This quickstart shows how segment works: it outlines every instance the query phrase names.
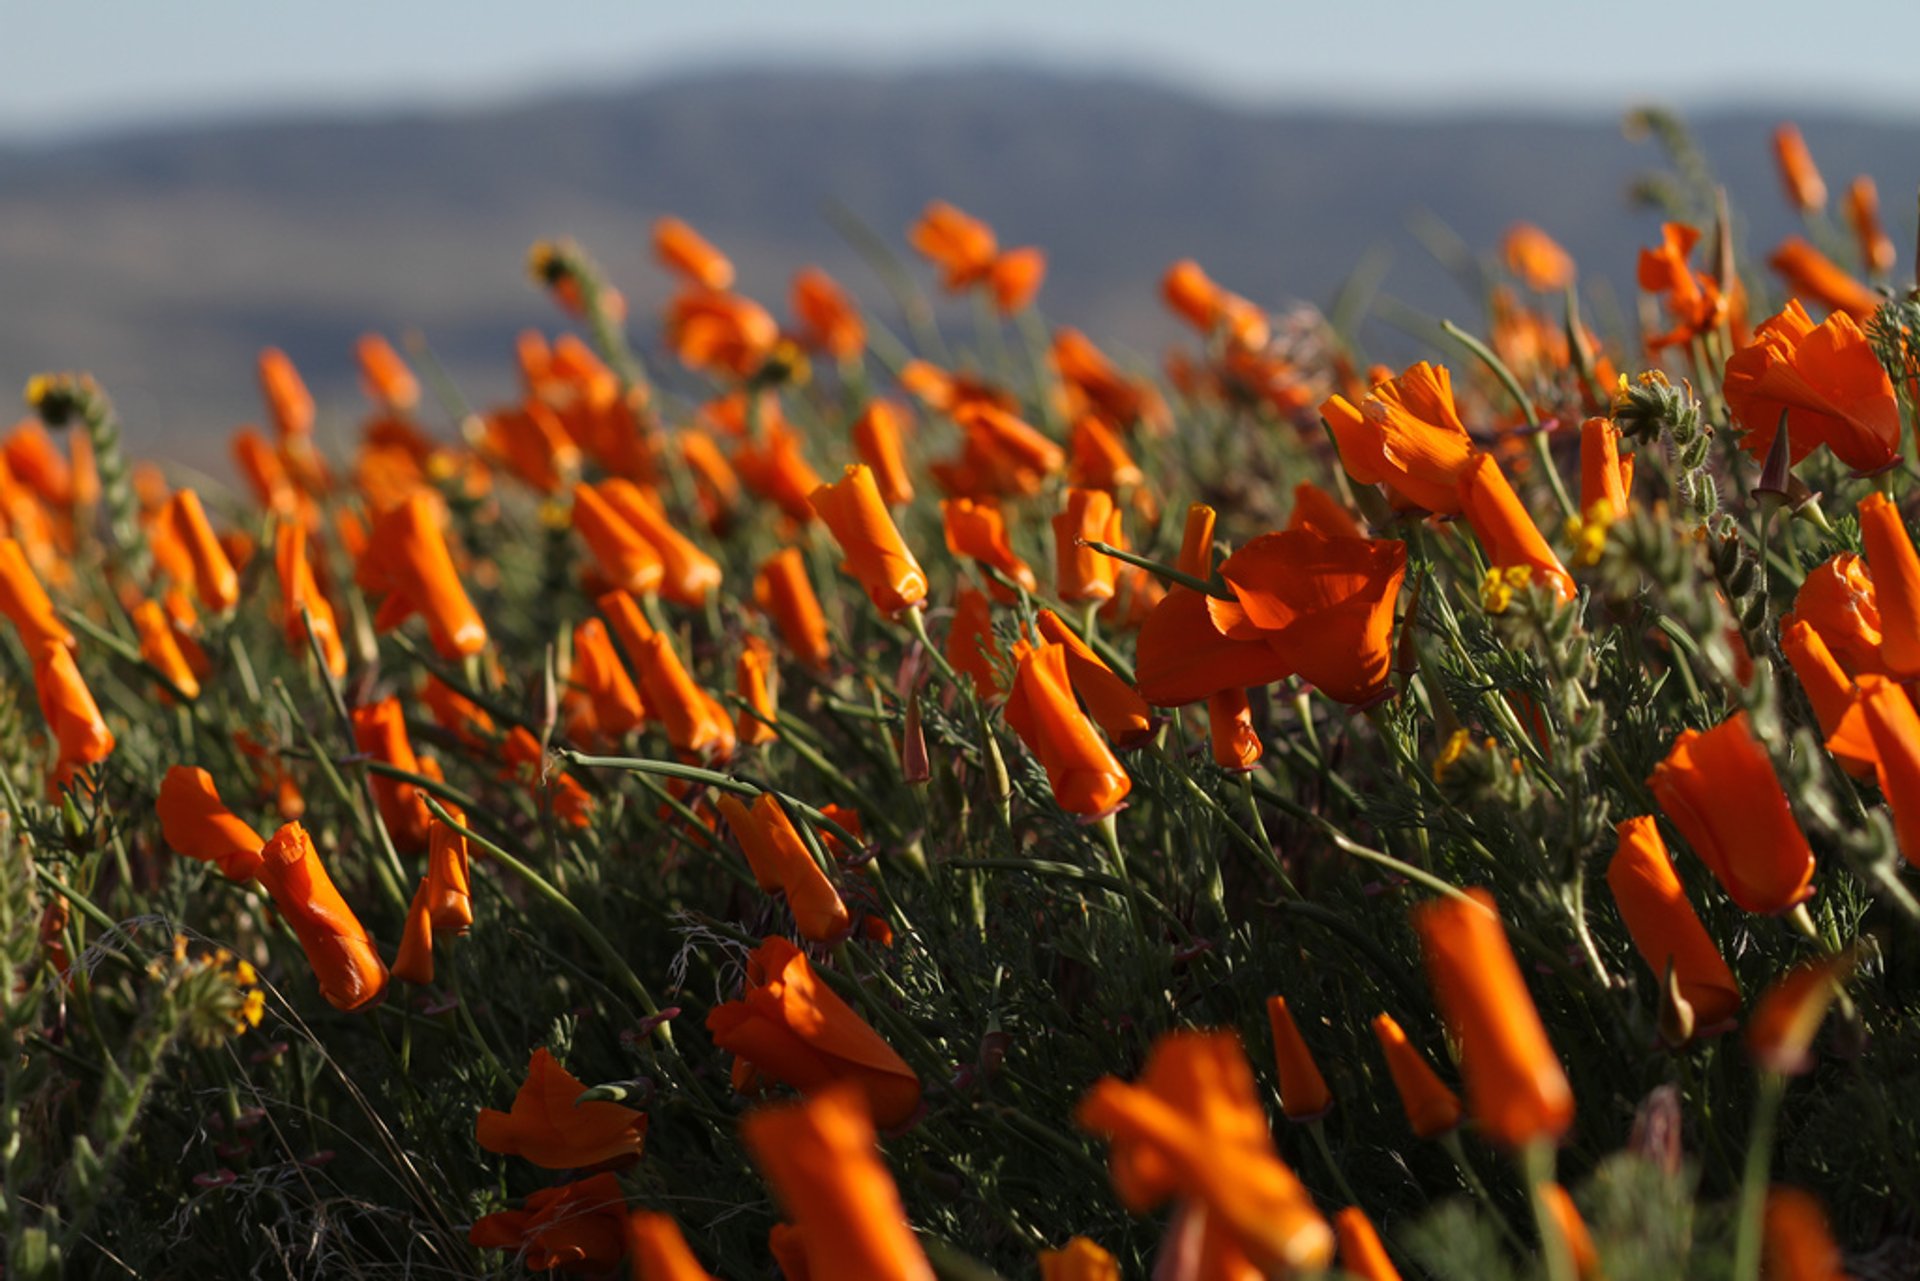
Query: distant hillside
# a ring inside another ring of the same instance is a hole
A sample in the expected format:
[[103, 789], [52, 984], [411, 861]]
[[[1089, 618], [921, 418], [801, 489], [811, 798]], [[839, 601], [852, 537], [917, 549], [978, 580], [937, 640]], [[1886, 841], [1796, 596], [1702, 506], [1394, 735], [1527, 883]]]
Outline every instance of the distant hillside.
[[[746, 288], [781, 308], [792, 268], [818, 261], [878, 300], [878, 285], [822, 215], [837, 200], [893, 242], [927, 199], [941, 195], [990, 219], [1010, 242], [1045, 245], [1053, 263], [1043, 303], [1049, 316], [1153, 353], [1172, 335], [1154, 297], [1158, 272], [1177, 255], [1197, 256], [1216, 277], [1263, 301], [1324, 300], [1371, 247], [1392, 250], [1385, 291], [1425, 310], [1459, 312], [1467, 301], [1405, 228], [1410, 210], [1426, 208], [1482, 251], [1516, 218], [1539, 222], [1597, 275], [1627, 285], [1634, 248], [1654, 235], [1652, 216], [1626, 212], [1629, 181], [1658, 157], [1609, 121], [1348, 118], [1234, 111], [1136, 82], [997, 70], [905, 75], [724, 73], [471, 114], [199, 127], [0, 154], [0, 389], [43, 367], [89, 366], [117, 393], [137, 442], [205, 462], [236, 420], [254, 415], [250, 356], [264, 342], [284, 346], [344, 413], [352, 390], [346, 352], [362, 330], [420, 327], [477, 398], [503, 391], [511, 334], [553, 316], [523, 282], [523, 252], [535, 237], [569, 232], [585, 241], [644, 312], [656, 304], [664, 283], [646, 260], [645, 229], [659, 212], [682, 213], [737, 258]], [[1920, 128], [1802, 117], [1812, 147], [1835, 188], [1860, 170], [1878, 178], [1904, 257], [1911, 243]], [[1700, 140], [1764, 248], [1789, 228], [1768, 157], [1769, 117], [1743, 114], [1696, 120]]]

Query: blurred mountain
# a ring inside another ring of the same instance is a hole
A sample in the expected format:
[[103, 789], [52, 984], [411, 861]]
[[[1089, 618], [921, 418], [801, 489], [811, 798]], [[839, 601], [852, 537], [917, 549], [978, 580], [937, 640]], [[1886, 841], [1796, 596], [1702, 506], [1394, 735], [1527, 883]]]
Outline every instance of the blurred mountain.
[[[649, 221], [667, 211], [686, 217], [739, 262], [742, 286], [783, 312], [788, 275], [806, 261], [824, 265], [893, 317], [877, 278], [825, 215], [837, 203], [903, 252], [902, 230], [929, 198], [944, 197], [992, 221], [1006, 243], [1040, 243], [1052, 261], [1042, 304], [1050, 320], [1079, 324], [1119, 349], [1155, 355], [1175, 333], [1157, 306], [1157, 277], [1171, 259], [1193, 255], [1218, 279], [1269, 305], [1300, 298], [1325, 305], [1364, 255], [1389, 252], [1382, 293], [1424, 313], [1477, 316], [1477, 302], [1409, 229], [1415, 214], [1484, 255], [1515, 219], [1541, 224], [1630, 310], [1633, 251], [1657, 236], [1657, 216], [1629, 201], [1635, 175], [1663, 162], [1653, 144], [1627, 140], [1616, 121], [1524, 115], [1387, 118], [1238, 110], [1140, 82], [997, 68], [896, 74], [733, 70], [475, 112], [204, 125], [0, 151], [0, 389], [41, 368], [91, 368], [117, 396], [135, 443], [201, 465], [221, 456], [227, 431], [256, 415], [251, 356], [265, 343], [289, 350], [340, 426], [357, 413], [348, 351], [360, 332], [421, 330], [464, 391], [479, 402], [509, 391], [513, 333], [557, 318], [524, 279], [524, 252], [536, 237], [571, 234], [585, 243], [634, 302], [641, 330], [668, 286], [646, 256]], [[1800, 121], [1835, 193], [1858, 171], [1877, 177], [1907, 269], [1920, 126], [1804, 117]], [[1770, 115], [1731, 112], [1691, 121], [1705, 153], [1732, 194], [1749, 248], [1762, 252], [1793, 228], [1769, 161]], [[1395, 355], [1395, 330], [1375, 319], [1366, 337]]]

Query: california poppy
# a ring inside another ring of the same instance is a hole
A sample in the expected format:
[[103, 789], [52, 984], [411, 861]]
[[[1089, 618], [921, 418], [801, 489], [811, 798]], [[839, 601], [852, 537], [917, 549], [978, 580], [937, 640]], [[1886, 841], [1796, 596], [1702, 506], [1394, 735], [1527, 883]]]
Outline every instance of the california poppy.
[[1276, 1153], [1243, 1050], [1233, 1033], [1187, 1031], [1165, 1034], [1156, 1041], [1136, 1084], [1106, 1076], [1087, 1091], [1075, 1113], [1080, 1127], [1110, 1138], [1112, 1176], [1122, 1203], [1138, 1214], [1174, 1197], [1201, 1208], [1238, 1251], [1262, 1274], [1321, 1269], [1331, 1262], [1335, 1238], [1304, 1187]]
[[1034, 619], [1042, 639], [1065, 650], [1067, 674], [1074, 692], [1115, 747], [1124, 750], [1142, 745], [1154, 732], [1151, 708], [1136, 690], [1123, 680], [1052, 610], [1040, 610]]
[[491, 460], [543, 494], [558, 494], [578, 475], [582, 462], [582, 451], [566, 430], [564, 421], [552, 407], [533, 398], [519, 404], [485, 414], [482, 447]]
[[816, 267], [807, 267], [796, 273], [792, 281], [791, 304], [797, 323], [797, 338], [803, 347], [841, 362], [859, 356], [866, 343], [866, 327], [858, 309], [843, 288], [827, 273]]
[[710, 1275], [701, 1267], [673, 1219], [663, 1213], [635, 1212], [626, 1218], [626, 1238], [632, 1271], [632, 1281], [713, 1281]]
[[1045, 769], [1056, 800], [1066, 811], [1092, 819], [1116, 810], [1132, 788], [1131, 778], [1074, 700], [1065, 646], [1049, 644], [1029, 652], [1019, 663], [1005, 709], [1006, 720]]
[[1754, 736], [1746, 713], [1742, 710], [1705, 733], [1688, 729], [1680, 734], [1665, 759], [1647, 781], [1661, 807], [1738, 905], [1750, 912], [1780, 914], [1812, 896], [1813, 855], [1763, 747]]
[[1086, 544], [1098, 541], [1114, 544], [1120, 515], [1109, 493], [1098, 489], [1068, 489], [1065, 509], [1052, 518], [1056, 553], [1056, 592], [1061, 600], [1070, 603], [1109, 600], [1115, 593], [1118, 561]]
[[1454, 404], [1450, 373], [1445, 367], [1419, 361], [1391, 381], [1373, 387], [1358, 408], [1337, 394], [1321, 405], [1321, 414], [1333, 434], [1345, 471], [1359, 484], [1385, 484], [1403, 503], [1441, 515], [1458, 514], [1462, 509], [1461, 486], [1476, 452]]
[[1786, 415], [1792, 461], [1798, 462], [1823, 444], [1856, 472], [1876, 472], [1890, 465], [1899, 455], [1902, 422], [1893, 384], [1852, 315], [1837, 311], [1816, 327], [1798, 300], [1790, 300], [1783, 311], [1760, 324], [1751, 343], [1728, 358], [1723, 393], [1744, 430], [1740, 442], [1756, 459], [1767, 457], [1782, 416]]
[[1334, 1228], [1338, 1244], [1338, 1258], [1341, 1270], [1360, 1281], [1401, 1281], [1401, 1275], [1393, 1265], [1372, 1223], [1358, 1206], [1349, 1206], [1337, 1212], [1334, 1219]]
[[269, 347], [259, 354], [257, 365], [261, 388], [274, 426], [283, 443], [306, 437], [311, 431], [315, 416], [314, 400], [291, 360], [282, 350]]
[[864, 1096], [876, 1122], [887, 1129], [905, 1124], [920, 1107], [920, 1079], [889, 1045], [816, 975], [803, 954], [788, 940], [770, 936], [748, 958], [742, 996], [712, 1009], [706, 1023], [716, 1046], [737, 1056], [735, 1081], [764, 1077], [812, 1096], [837, 1083], [855, 1086]]
[[764, 423], [761, 440], [744, 440], [734, 451], [732, 462], [741, 482], [752, 492], [775, 503], [788, 518], [799, 524], [809, 524], [816, 516], [810, 497], [824, 482], [804, 456], [799, 435], [788, 425]]
[[156, 520], [155, 537], [170, 539], [180, 549], [191, 568], [191, 584], [202, 605], [216, 613], [225, 613], [233, 608], [239, 597], [238, 574], [209, 523], [197, 494], [192, 489], [180, 489], [172, 495]]
[[1537, 1192], [1565, 1247], [1579, 1281], [1591, 1281], [1598, 1276], [1599, 1257], [1590, 1232], [1566, 1189], [1557, 1182], [1547, 1181], [1538, 1186]]
[[691, 471], [707, 527], [722, 536], [731, 526], [740, 503], [742, 485], [738, 474], [709, 433], [695, 428], [681, 431], [676, 438], [681, 454]]
[[140, 602], [132, 612], [132, 619], [139, 637], [139, 650], [141, 658], [166, 677], [189, 700], [197, 698], [200, 691], [198, 679], [182, 652], [164, 608], [159, 602], [149, 599]]
[[1233, 772], [1251, 771], [1263, 756], [1264, 748], [1258, 732], [1253, 725], [1250, 704], [1244, 689], [1231, 689], [1214, 692], [1207, 698], [1210, 747], [1214, 762], [1222, 769]]
[[762, 792], [749, 807], [732, 794], [721, 794], [716, 803], [746, 856], [762, 891], [784, 893], [801, 936], [815, 942], [830, 942], [845, 936], [852, 919], [840, 896], [816, 862], [783, 807], [771, 793]]
[[1829, 741], [1829, 749], [1848, 772], [1861, 777], [1872, 776], [1872, 759], [1853, 756], [1846, 750], [1833, 748], [1831, 741], [1854, 702], [1855, 684], [1832, 654], [1819, 632], [1805, 620], [1795, 619], [1780, 628], [1780, 645], [1812, 706], [1823, 737]]
[[281, 585], [281, 605], [288, 644], [297, 655], [308, 653], [308, 619], [326, 670], [336, 679], [346, 674], [347, 658], [332, 604], [321, 591], [308, 556], [307, 528], [296, 520], [282, 520], [276, 523], [274, 553], [276, 573]]
[[1267, 998], [1266, 1007], [1271, 1030], [1283, 1113], [1292, 1121], [1311, 1120], [1325, 1115], [1333, 1107], [1333, 1099], [1324, 1079], [1294, 1020], [1284, 997], [1276, 995]]
[[1434, 1138], [1458, 1126], [1463, 1113], [1459, 1098], [1441, 1080], [1394, 1019], [1382, 1012], [1371, 1021], [1371, 1027], [1386, 1059], [1388, 1068], [1411, 1129], [1419, 1138]]
[[774, 741], [779, 736], [771, 723], [778, 717], [773, 680], [775, 665], [771, 648], [766, 641], [757, 636], [749, 635], [743, 639], [741, 651], [736, 661], [736, 690], [743, 703], [735, 719], [738, 740], [752, 746]]
[[624, 635], [647, 713], [662, 724], [673, 747], [682, 754], [725, 759], [731, 755], [737, 741], [730, 719], [716, 699], [692, 679], [667, 635], [650, 629], [646, 635], [631, 641]]
[[453, 734], [466, 747], [477, 750], [485, 749], [497, 733], [492, 717], [486, 710], [430, 673], [422, 687], [420, 697], [427, 706], [436, 724]]
[[1604, 502], [1608, 520], [1618, 520], [1626, 515], [1634, 471], [1634, 458], [1630, 454], [1623, 458], [1619, 453], [1620, 430], [1610, 419], [1590, 417], [1581, 424], [1581, 493], [1579, 508], [1581, 514], [1591, 518]]
[[732, 285], [735, 275], [732, 263], [683, 220], [670, 216], [663, 216], [655, 221], [652, 230], [652, 246], [655, 257], [663, 265], [692, 284], [711, 290], [724, 290]]
[[1776, 1185], [1767, 1191], [1763, 1217], [1763, 1274], [1772, 1281], [1849, 1281], [1843, 1257], [1832, 1236], [1823, 1207], [1812, 1194], [1797, 1188]]
[[384, 337], [376, 333], [368, 333], [357, 341], [355, 351], [363, 388], [370, 400], [386, 411], [398, 414], [409, 413], [417, 404], [421, 393], [418, 382], [399, 354]]
[[920, 217], [908, 230], [910, 245], [942, 270], [942, 285], [949, 291], [958, 291], [986, 281], [998, 254], [997, 238], [987, 224], [944, 201], [937, 200], [928, 204]]
[[1063, 1248], [1040, 1251], [1038, 1257], [1042, 1281], [1121, 1281], [1120, 1265], [1113, 1255], [1086, 1237], [1076, 1235]]
[[[947, 549], [954, 554], [979, 561], [1029, 593], [1038, 592], [1038, 581], [1030, 566], [1012, 550], [1001, 506], [996, 500], [955, 497], [942, 500], [940, 505]], [[999, 601], [1012, 602], [1014, 592], [989, 579], [989, 590]]]
[[431, 920], [430, 887], [426, 877], [420, 877], [403, 922], [401, 942], [389, 972], [391, 978], [420, 986], [431, 985], [434, 976], [433, 929]]
[[1884, 493], [1874, 492], [1861, 499], [1857, 508], [1867, 565], [1871, 572], [1882, 637], [1878, 652], [1881, 666], [1887, 673], [1905, 680], [1920, 675], [1920, 559], [1899, 510]]
[[1638, 260], [1637, 279], [1641, 289], [1664, 295], [1672, 329], [1649, 337], [1648, 346], [1656, 351], [1666, 346], [1679, 345], [1717, 329], [1728, 318], [1730, 305], [1714, 278], [1694, 270], [1687, 261], [1701, 234], [1696, 228], [1672, 221], [1662, 225], [1662, 243], [1658, 249], [1641, 249]]
[[44, 424], [35, 419], [28, 419], [9, 432], [0, 448], [0, 461], [5, 471], [47, 505], [56, 509], [73, 507], [76, 503], [76, 471], [54, 443]]
[[520, 1156], [543, 1168], [563, 1170], [591, 1167], [640, 1156], [649, 1122], [646, 1114], [610, 1101], [576, 1102], [587, 1089], [543, 1047], [535, 1050], [508, 1112], [482, 1108], [476, 1122], [476, 1141], [485, 1151]]
[[1468, 902], [1450, 897], [1430, 900], [1413, 908], [1413, 924], [1419, 936], [1436, 999], [1453, 1035], [1458, 1039], [1473, 1117], [1486, 1136], [1515, 1149], [1535, 1139], [1558, 1139], [1572, 1123], [1574, 1102], [1564, 1071], [1554, 1053], [1487, 892], [1473, 889]]
[[658, 590], [665, 577], [665, 567], [659, 549], [624, 518], [600, 491], [590, 485], [575, 485], [571, 519], [573, 527], [587, 545], [602, 579], [616, 589], [632, 593], [645, 594]]
[[58, 617], [51, 600], [35, 575], [19, 542], [10, 537], [0, 537], [0, 612], [12, 622], [23, 646], [31, 655], [49, 644], [70, 647], [75, 643], [72, 632]]
[[251, 880], [259, 871], [264, 840], [223, 804], [210, 774], [203, 768], [175, 765], [164, 774], [155, 806], [167, 845], [182, 856], [215, 864], [228, 879], [241, 882]]
[[755, 580], [754, 594], [756, 606], [772, 618], [783, 642], [803, 663], [815, 668], [824, 667], [832, 654], [825, 618], [807, 575], [804, 557], [798, 549], [789, 547], [778, 552], [763, 563]]
[[556, 817], [575, 827], [584, 828], [592, 822], [593, 798], [574, 777], [565, 771], [550, 768], [537, 738], [525, 726], [515, 726], [507, 735], [502, 747], [502, 756], [508, 767], [501, 776], [533, 785], [541, 810], [550, 810]]
[[[429, 833], [428, 890], [428, 909], [434, 930], [458, 934], [466, 931], [472, 924], [469, 848], [467, 837], [436, 816], [431, 825]], [[464, 814], [448, 802], [449, 812], [464, 824]]]
[[513, 1250], [529, 1271], [605, 1272], [619, 1263], [625, 1251], [625, 1199], [617, 1178], [604, 1172], [585, 1179], [538, 1191], [528, 1196], [522, 1208], [498, 1211], [475, 1220], [469, 1232], [469, 1244], [486, 1249]]
[[1840, 994], [1840, 985], [1851, 972], [1856, 961], [1851, 951], [1814, 958], [1792, 967], [1765, 990], [1755, 1004], [1748, 1023], [1746, 1038], [1749, 1052], [1763, 1071], [1798, 1076], [1813, 1070], [1812, 1047], [1828, 1011]]
[[814, 489], [810, 499], [813, 508], [840, 545], [849, 571], [860, 581], [876, 609], [893, 617], [924, 600], [928, 582], [916, 559], [905, 544], [879, 492], [872, 471], [864, 465], [848, 465], [841, 481]]
[[417, 612], [425, 618], [431, 640], [441, 657], [453, 661], [481, 651], [487, 643], [487, 629], [458, 578], [430, 494], [416, 491], [408, 500], [377, 518], [356, 570], [356, 581], [363, 590], [384, 597], [373, 624], [379, 632], [390, 631]]
[[1774, 157], [1789, 199], [1803, 213], [1825, 208], [1827, 200], [1827, 189], [1799, 129], [1791, 123], [1781, 123], [1771, 135]]
[[1213, 282], [1197, 263], [1188, 258], [1172, 264], [1162, 278], [1162, 297], [1169, 307], [1203, 335], [1222, 333], [1234, 344], [1246, 348], [1265, 347], [1270, 335], [1267, 318], [1259, 306]]
[[112, 752], [116, 742], [73, 658], [72, 651], [63, 645], [43, 641], [35, 659], [34, 676], [40, 709], [57, 746], [56, 768], [51, 781], [55, 787], [64, 786], [78, 770], [104, 761]]
[[1089, 339], [1077, 329], [1063, 327], [1055, 331], [1049, 356], [1065, 387], [1069, 417], [1089, 419], [1116, 430], [1128, 430], [1140, 424], [1160, 431], [1169, 425], [1168, 409], [1157, 391], [1145, 380], [1128, 377]]
[[906, 411], [894, 401], [874, 400], [866, 406], [852, 427], [852, 440], [858, 459], [873, 471], [883, 498], [889, 506], [899, 506], [911, 501], [915, 490], [907, 469], [902, 440], [908, 420]]
[[997, 665], [1005, 665], [1005, 655], [992, 629], [990, 602], [985, 594], [976, 589], [962, 586], [956, 595], [952, 620], [943, 651], [950, 664], [973, 684], [977, 692], [985, 698], [1001, 693]]
[[1779, 274], [1791, 292], [1810, 298], [1831, 310], [1846, 312], [1857, 321], [1864, 321], [1871, 317], [1884, 301], [1882, 296], [1853, 277], [1801, 236], [1792, 236], [1782, 243], [1768, 259], [1768, 265]]
[[999, 253], [988, 269], [987, 283], [997, 309], [1004, 315], [1010, 315], [1025, 309], [1037, 294], [1045, 277], [1047, 260], [1044, 251], [1034, 246], [1024, 246]]
[[1849, 707], [1827, 741], [1836, 756], [1871, 762], [1880, 789], [1892, 811], [1897, 841], [1908, 862], [1920, 867], [1920, 717], [1902, 684], [1889, 678], [1869, 675], [1861, 677]]
[[719, 586], [723, 575], [719, 564], [668, 520], [654, 495], [625, 479], [613, 477], [599, 483], [598, 492], [625, 523], [658, 551], [664, 571], [660, 584], [660, 592], [668, 601], [695, 608], [703, 605], [709, 593]]
[[1113, 429], [1097, 417], [1084, 414], [1074, 419], [1070, 432], [1068, 480], [1074, 487], [1099, 489], [1111, 492], [1143, 483], [1144, 473]]
[[1891, 271], [1896, 258], [1895, 246], [1883, 228], [1880, 217], [1877, 187], [1871, 176], [1859, 175], [1849, 185], [1845, 199], [1845, 211], [1848, 222], [1854, 232], [1864, 268], [1871, 275], [1883, 275]]
[[1571, 255], [1540, 228], [1524, 221], [1509, 228], [1502, 241], [1502, 254], [1507, 268], [1529, 288], [1541, 292], [1554, 292], [1566, 288], [1575, 279], [1575, 265]]
[[780, 339], [777, 321], [758, 303], [741, 295], [695, 286], [676, 295], [670, 304], [664, 322], [664, 339], [685, 366], [691, 369], [729, 374], [745, 380], [760, 371]]
[[1493, 455], [1478, 452], [1465, 467], [1459, 486], [1461, 508], [1493, 567], [1504, 570], [1525, 568], [1537, 581], [1553, 588], [1563, 601], [1572, 599], [1573, 587], [1571, 578], [1511, 486]]
[[1890, 674], [1882, 659], [1883, 632], [1874, 581], [1864, 558], [1851, 552], [1834, 556], [1808, 572], [1794, 598], [1793, 609], [1782, 617], [1782, 629], [1803, 621], [1815, 631], [1849, 677], [1869, 672]]
[[599, 619], [586, 619], [575, 628], [569, 699], [571, 710], [567, 732], [585, 742], [615, 742], [641, 725], [646, 711], [639, 691], [615, 652], [605, 624]]
[[297, 821], [284, 824], [262, 847], [258, 878], [300, 941], [318, 982], [323, 998], [342, 1011], [355, 1011], [380, 998], [386, 987], [388, 972], [364, 926], [339, 894], [304, 828]]
[[[393, 696], [351, 710], [356, 746], [367, 758], [413, 774], [421, 773], [421, 763], [414, 752], [406, 730], [404, 712], [399, 698]], [[423, 792], [412, 783], [374, 772], [370, 780], [383, 822], [398, 851], [415, 854], [427, 849], [430, 815]]]
[[967, 458], [988, 473], [981, 479], [1002, 493], [1036, 493], [1045, 478], [1062, 470], [1066, 454], [1055, 442], [1013, 413], [992, 404], [969, 402], [956, 406], [950, 414], [966, 435]]
[[741, 1125], [746, 1145], [796, 1227], [809, 1277], [822, 1281], [832, 1278], [860, 1278], [864, 1281], [933, 1281], [934, 1274], [908, 1223], [895, 1184], [879, 1156], [867, 1099], [852, 1087], [837, 1085], [821, 1089], [801, 1104], [763, 1109], [748, 1115]]
[[1636, 948], [1657, 980], [1664, 981], [1670, 971], [1682, 998], [1692, 1007], [1696, 1025], [1703, 1035], [1729, 1026], [1740, 1007], [1740, 989], [1723, 957], [1687, 899], [1653, 818], [1642, 815], [1617, 824], [1619, 843], [1607, 869], [1607, 882]]

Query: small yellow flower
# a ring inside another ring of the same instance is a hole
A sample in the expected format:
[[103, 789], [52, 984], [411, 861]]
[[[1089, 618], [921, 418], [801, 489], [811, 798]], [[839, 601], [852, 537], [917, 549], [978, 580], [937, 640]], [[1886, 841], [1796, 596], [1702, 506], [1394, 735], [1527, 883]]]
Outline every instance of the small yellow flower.
[[1471, 732], [1463, 728], [1456, 731], [1449, 737], [1435, 761], [1432, 770], [1435, 781], [1444, 783], [1448, 772], [1461, 760], [1472, 745]]
[[1512, 603], [1512, 589], [1507, 583], [1505, 577], [1500, 569], [1494, 568], [1488, 570], [1480, 585], [1480, 599], [1484, 610], [1491, 614], [1500, 614], [1505, 612]]

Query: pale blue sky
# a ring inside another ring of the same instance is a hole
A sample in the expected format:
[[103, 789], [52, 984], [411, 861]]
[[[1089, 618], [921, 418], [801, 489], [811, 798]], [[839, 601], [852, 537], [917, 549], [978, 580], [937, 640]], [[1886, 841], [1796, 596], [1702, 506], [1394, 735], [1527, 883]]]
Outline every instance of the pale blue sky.
[[1607, 111], [1648, 96], [1690, 107], [1725, 102], [1792, 108], [1820, 105], [1919, 119], [1920, 2], [1687, 4], [1669, 0], [1263, 0], [1147, 4], [1138, 0], [678, 0], [658, 2], [455, 0], [0, 0], [0, 135], [19, 137], [198, 116], [321, 108], [336, 112], [418, 105], [465, 105], [740, 61], [892, 67], [988, 56], [1078, 69], [1136, 71], [1226, 99], [1396, 111], [1489, 105], [1555, 111]]

